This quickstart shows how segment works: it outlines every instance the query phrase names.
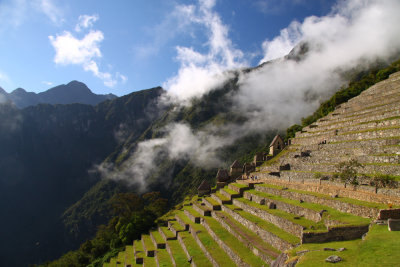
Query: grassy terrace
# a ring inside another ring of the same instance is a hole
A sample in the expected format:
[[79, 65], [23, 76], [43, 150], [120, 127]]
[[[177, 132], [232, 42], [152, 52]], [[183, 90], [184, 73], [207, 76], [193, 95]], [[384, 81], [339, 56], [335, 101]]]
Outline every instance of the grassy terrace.
[[[190, 224], [189, 225], [193, 223], [184, 213], [183, 210], [185, 209], [181, 209], [180, 212], [177, 212], [176, 215], [178, 217], [186, 224]], [[196, 215], [194, 216], [198, 216], [200, 215]]]
[[182, 209], [186, 210], [196, 217], [201, 217], [201, 215], [195, 210], [194, 210], [192, 206], [186, 206]]
[[157, 265], [155, 257], [144, 257], [144, 266], [149, 267], [157, 267]]
[[270, 257], [275, 259], [277, 255], [279, 255], [281, 252], [268, 243], [264, 242], [257, 234], [245, 227], [241, 224], [239, 223], [227, 213], [222, 211], [217, 211], [218, 215], [223, 215], [221, 216], [225, 217], [225, 222], [232, 227], [239, 230], [237, 233], [242, 236], [245, 240], [254, 241], [256, 242], [252, 242], [254, 246], [255, 247], [262, 251], [266, 250], [272, 252], [267, 254], [271, 256]]
[[232, 183], [229, 185], [231, 185], [238, 188], [247, 188], [248, 186], [244, 184], [236, 183]]
[[211, 205], [216, 206], [220, 206], [220, 204], [214, 199], [210, 197], [205, 197], [205, 198]]
[[[296, 252], [307, 250], [311, 251], [302, 256], [296, 266], [302, 267], [327, 266], [332, 266], [332, 264], [324, 261], [329, 255], [337, 255], [341, 257], [343, 261], [335, 264], [335, 266], [363, 266], [367, 267], [384, 266], [400, 266], [400, 259], [397, 253], [393, 253], [393, 248], [400, 248], [400, 231], [395, 231], [389, 232], [386, 225], [373, 225], [363, 242], [361, 239], [350, 241], [332, 242], [320, 244], [304, 244], [290, 251], [290, 255], [293, 258], [297, 257]], [[337, 249], [343, 247], [347, 249], [342, 252], [324, 251], [323, 247], [327, 247]]]
[[179, 234], [188, 252], [192, 258], [196, 266], [213, 266], [212, 264], [204, 254], [190, 233], [186, 232], [183, 232]]
[[233, 205], [225, 205], [225, 208], [226, 207], [233, 211], [242, 217], [256, 224], [261, 228], [275, 235], [291, 244], [295, 245], [299, 243], [300, 243], [300, 239], [297, 237], [285, 231], [271, 223], [268, 222], [256, 216], [244, 211], [241, 209]]
[[159, 228], [160, 228], [163, 233], [164, 233], [167, 238], [174, 238], [175, 236], [172, 232], [168, 230], [168, 228], [164, 226], [160, 226]]
[[187, 257], [180, 244], [178, 240], [169, 240], [168, 243], [167, 243], [172, 253], [172, 257], [173, 257], [176, 264], [176, 266], [190, 266], [190, 264], [187, 259]]
[[[252, 266], [259, 266], [266, 265], [264, 261], [263, 261], [258, 257], [253, 254], [245, 245], [232, 235], [224, 228], [214, 219], [210, 217], [203, 217], [205, 221], [211, 228], [216, 235], [238, 255], [240, 255], [241, 260], [248, 264]], [[212, 242], [218, 246], [214, 240]], [[235, 264], [231, 264], [228, 266], [232, 266]]]
[[[216, 192], [215, 195], [220, 199], [223, 201], [229, 201], [230, 199], [223, 195], [219, 192]], [[232, 190], [231, 191], [235, 192], [236, 195], [237, 193], [237, 192]]]
[[178, 223], [180, 222], [174, 221], [170, 221], [171, 226], [177, 231], [183, 231], [185, 230], [184, 227], [183, 227]]
[[202, 225], [198, 224], [191, 223], [191, 229], [195, 231], [196, 231], [197, 236], [203, 245], [206, 249], [211, 255], [212, 258], [221, 266], [234, 266], [235, 264], [225, 252], [215, 241], [208, 233], [206, 229]]
[[135, 262], [133, 247], [133, 245], [127, 245], [125, 248], [126, 264], [131, 264], [132, 266]]
[[342, 143], [357, 142], [367, 141], [378, 140], [387, 140], [396, 139], [400, 139], [400, 136], [394, 136], [392, 137], [383, 137], [371, 138], [359, 139], [345, 140], [332, 142], [328, 142], [328, 144], [338, 144]]
[[222, 190], [226, 192], [231, 195], [235, 195], [239, 194], [235, 191], [231, 189], [230, 190], [227, 186], [221, 189]]
[[[309, 191], [298, 190], [296, 189], [292, 189], [288, 188], [290, 189], [286, 189], [286, 191], [299, 193], [302, 194], [306, 195], [310, 195], [321, 198], [326, 199], [344, 202], [345, 203], [353, 204], [366, 207], [380, 209], [386, 209], [388, 205], [384, 204], [371, 202], [363, 201], [345, 197], [340, 197], [332, 199], [333, 198], [328, 195]], [[265, 184], [260, 184], [257, 186], [260, 186], [272, 188], [281, 190], [285, 187], [275, 185]]]
[[156, 249], [156, 248], [149, 235], [145, 234], [147, 235], [142, 235], [142, 240], [146, 249], [151, 251]]
[[157, 244], [164, 244], [165, 242], [165, 241], [161, 235], [158, 231], [151, 231], [151, 234], [155, 240]]
[[312, 210], [318, 212], [322, 210], [328, 211], [324, 213], [322, 220], [329, 219], [338, 221], [342, 223], [347, 226], [354, 225], [367, 225], [370, 223], [370, 219], [364, 218], [346, 213], [341, 212], [327, 206], [322, 205], [313, 203], [306, 202], [300, 203], [299, 201], [285, 198], [275, 195], [265, 193], [254, 190], [250, 190], [246, 192], [248, 192], [255, 195], [273, 200], [275, 200], [286, 203], [291, 205], [300, 207]]
[[169, 254], [166, 249], [158, 249], [156, 252], [156, 257], [160, 267], [172, 267], [173, 265]]
[[146, 256], [145, 255], [143, 247], [141, 240], [135, 240], [133, 245], [134, 247], [135, 252], [136, 250], [136, 257], [142, 258]]
[[254, 202], [248, 200], [244, 198], [237, 198], [236, 200], [241, 202], [249, 206], [256, 208], [272, 215], [274, 215], [285, 219], [294, 223], [302, 226], [307, 230], [314, 232], [316, 231], [320, 232], [322, 231], [323, 232], [327, 230], [325, 225], [324, 225], [322, 221], [320, 222], [314, 222], [303, 217], [300, 217], [296, 215], [282, 211], [282, 210], [273, 209], [269, 209], [267, 206], [258, 204]]

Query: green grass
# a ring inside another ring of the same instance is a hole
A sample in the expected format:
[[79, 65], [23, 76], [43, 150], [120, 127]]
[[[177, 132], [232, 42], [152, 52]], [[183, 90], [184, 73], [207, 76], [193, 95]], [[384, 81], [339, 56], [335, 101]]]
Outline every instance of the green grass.
[[187, 257], [180, 244], [178, 240], [169, 240], [168, 243], [168, 245], [171, 251], [172, 257], [173, 257], [176, 264], [176, 266], [190, 266], [190, 264], [187, 259]]
[[144, 257], [144, 266], [149, 267], [157, 267], [156, 261], [155, 257]]
[[142, 240], [146, 249], [152, 251], [150, 250], [154, 250], [156, 249], [153, 242], [152, 241], [149, 235], [145, 234], [142, 235]]
[[190, 206], [186, 206], [182, 209], [186, 210], [194, 216], [197, 217], [201, 217], [201, 216], [197, 211], [193, 209], [194, 208]]
[[[253, 244], [255, 247], [261, 250], [265, 248], [274, 252], [278, 254], [282, 253], [270, 244], [263, 241], [257, 234], [245, 227], [241, 224], [239, 223], [227, 213], [219, 210], [218, 214], [222, 215], [230, 220], [230, 222], [234, 224], [237, 228], [239, 228], [241, 232], [245, 233], [245, 235], [243, 235], [239, 233], [246, 241], [247, 237], [251, 237], [253, 240], [257, 240], [257, 244]], [[276, 257], [270, 256], [274, 259]]]
[[285, 212], [281, 210], [273, 209], [269, 209], [267, 206], [258, 204], [254, 202], [248, 200], [244, 198], [238, 198], [237, 200], [249, 206], [256, 208], [265, 212], [285, 219], [294, 223], [302, 226], [306, 229], [313, 232], [317, 231], [319, 232], [328, 230], [326, 228], [322, 221], [320, 222], [314, 222], [303, 217], [300, 217], [290, 213]]
[[232, 205], [226, 205], [224, 206], [230, 209], [242, 217], [256, 224], [261, 228], [275, 235], [283, 240], [284, 240], [291, 244], [295, 245], [299, 243], [300, 243], [300, 239], [298, 237], [291, 234], [285, 231], [278, 227], [273, 224], [266, 221], [241, 209], [236, 208], [236, 206]]
[[166, 267], [172, 267], [173, 265], [169, 254], [166, 249], [157, 249], [156, 254], [157, 259], [159, 263], [159, 266]]
[[182, 238], [183, 242], [185, 245], [196, 266], [213, 266], [212, 264], [204, 254], [192, 236], [187, 232], [183, 232], [179, 234]]
[[220, 204], [214, 199], [210, 197], [205, 197], [205, 198], [211, 205], [216, 206], [220, 206]]
[[229, 185], [231, 185], [238, 188], [247, 188], [248, 186], [248, 185], [237, 183], [232, 183]]
[[215, 241], [208, 233], [204, 226], [198, 224], [194, 225], [193, 223], [192, 227], [196, 232], [199, 239], [206, 249], [211, 255], [212, 258], [221, 266], [234, 266], [235, 264], [225, 252]]
[[[343, 261], [335, 264], [335, 266], [361, 266], [365, 267], [386, 266], [400, 266], [400, 259], [398, 256], [398, 249], [400, 246], [400, 232], [389, 232], [386, 225], [373, 225], [364, 241], [360, 239], [350, 241], [332, 242], [320, 244], [304, 244], [296, 248], [290, 252], [291, 257], [296, 257], [296, 252], [304, 250], [311, 250], [303, 256], [302, 256], [296, 266], [302, 267], [327, 266], [332, 266], [332, 264], [324, 261], [329, 255], [337, 255], [344, 259]], [[347, 248], [344, 252], [327, 251], [323, 251], [324, 247], [334, 248], [337, 249], [343, 247]]]
[[[216, 235], [238, 255], [240, 255], [240, 258], [246, 263], [252, 266], [259, 266], [266, 265], [264, 261], [263, 261], [258, 257], [253, 254], [245, 245], [232, 235], [218, 223], [215, 219], [208, 217], [204, 217], [205, 222], [209, 225]], [[232, 266], [235, 264], [231, 264], [228, 266]]]
[[165, 243], [165, 241], [161, 235], [158, 231], [151, 231], [151, 235], [152, 235], [157, 244], [161, 244]]
[[338, 221], [344, 223], [342, 224], [347, 226], [354, 225], [366, 225], [370, 223], [370, 219], [364, 218], [346, 213], [341, 212], [329, 207], [324, 205], [307, 202], [300, 203], [299, 201], [285, 198], [280, 196], [257, 191], [255, 190], [249, 190], [248, 192], [255, 195], [273, 200], [275, 200], [289, 204], [295, 206], [304, 208], [318, 212], [322, 210], [328, 211], [324, 213], [322, 219], [329, 219]]
[[179, 224], [179, 222], [175, 221], [170, 221], [171, 226], [177, 231], [183, 231], [185, 230], [184, 227]]
[[129, 264], [133, 265], [135, 262], [133, 247], [133, 245], [127, 245], [125, 248], [126, 263]]
[[189, 225], [193, 222], [184, 214], [183, 210], [179, 210], [181, 211], [177, 213], [176, 216], [180, 218], [185, 224], [189, 224]]
[[136, 252], [136, 256], [140, 258], [145, 257], [143, 246], [141, 240], [135, 240], [134, 243], [134, 247]]
[[172, 233], [172, 232], [168, 230], [168, 228], [164, 226], [160, 226], [159, 228], [160, 228], [163, 233], [164, 233], [167, 238], [172, 238], [176, 236]]
[[[215, 193], [218, 198], [222, 200], [229, 201], [230, 199], [226, 197], [226, 196], [221, 194], [220, 192], [217, 192]], [[238, 194], [236, 191], [230, 190], [236, 193], [234, 194]]]
[[237, 192], [233, 190], [228, 188], [229, 187], [225, 187], [220, 190], [222, 190], [226, 192], [231, 195], [237, 195], [238, 193]]

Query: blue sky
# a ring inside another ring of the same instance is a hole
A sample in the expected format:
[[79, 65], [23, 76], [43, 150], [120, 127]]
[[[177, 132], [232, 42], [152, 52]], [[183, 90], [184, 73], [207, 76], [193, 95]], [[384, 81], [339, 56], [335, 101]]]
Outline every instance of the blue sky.
[[[111, 93], [122, 95], [135, 91], [161, 85], [168, 86], [184, 65], [197, 64], [201, 65], [218, 62], [218, 68], [234, 68], [244, 66], [256, 66], [266, 56], [265, 43], [281, 35], [281, 30], [286, 28], [294, 21], [302, 22], [306, 17], [326, 15], [331, 12], [334, 1], [322, 0], [204, 0], [196, 1], [134, 0], [119, 1], [37, 0], [1, 0], [0, 5], [0, 86], [9, 92], [21, 86], [28, 91], [39, 92], [60, 84], [65, 84], [72, 80], [84, 81], [95, 93]], [[289, 42], [285, 47], [279, 46], [274, 53], [270, 50], [269, 58], [281, 55], [294, 45]], [[204, 56], [200, 61], [196, 61], [200, 56]]]

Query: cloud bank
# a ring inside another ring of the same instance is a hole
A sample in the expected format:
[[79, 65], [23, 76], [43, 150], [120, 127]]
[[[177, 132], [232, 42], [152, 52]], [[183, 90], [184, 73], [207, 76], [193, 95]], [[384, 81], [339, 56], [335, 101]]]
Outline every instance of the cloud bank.
[[61, 34], [54, 36], [48, 36], [51, 44], [55, 50], [56, 54], [53, 61], [58, 65], [80, 65], [86, 71], [88, 71], [98, 78], [102, 80], [104, 85], [111, 88], [120, 82], [125, 83], [128, 77], [119, 73], [113, 74], [106, 72], [100, 71], [98, 60], [103, 57], [99, 46], [104, 39], [103, 31], [97, 30], [92, 30], [93, 23], [99, 19], [98, 15], [81, 15], [75, 28], [75, 31], [79, 33], [86, 29], [90, 31], [84, 35], [82, 39], [76, 38], [72, 32], [65, 31]]
[[[246, 117], [247, 121], [241, 125], [232, 123], [219, 127], [208, 126], [196, 131], [185, 124], [168, 125], [165, 129], [165, 137], [142, 142], [121, 169], [123, 171], [113, 173], [114, 179], [123, 179], [135, 184], [139, 184], [141, 189], [145, 190], [148, 176], [159, 157], [174, 159], [189, 159], [200, 166], [205, 166], [209, 163], [219, 163], [214, 153], [223, 146], [232, 144], [236, 140], [250, 133], [262, 133], [271, 130], [283, 130], [311, 113], [338, 88], [347, 83], [339, 73], [354, 68], [366, 68], [378, 59], [388, 61], [400, 51], [400, 39], [397, 35], [400, 31], [400, 2], [395, 0], [376, 1], [352, 0], [350, 1], [339, 1], [328, 15], [320, 17], [308, 17], [302, 22], [293, 22], [277, 36], [271, 40], [265, 40], [262, 45], [264, 53], [261, 61], [277, 59], [250, 72], [242, 72], [239, 76], [239, 91], [232, 96], [233, 104], [231, 109]], [[228, 36], [228, 28], [213, 9], [216, 1], [199, 1], [197, 5], [186, 8], [190, 20], [194, 23], [201, 23], [208, 33], [207, 52], [201, 53], [187, 47], [177, 47], [177, 59], [182, 65], [177, 75], [169, 79], [164, 85], [168, 92], [167, 97], [160, 100], [177, 105], [190, 105], [190, 99], [201, 96], [219, 86], [232, 77], [227, 70], [245, 66], [245, 53], [235, 48]], [[308, 51], [300, 61], [281, 59], [299, 42], [307, 43]]]

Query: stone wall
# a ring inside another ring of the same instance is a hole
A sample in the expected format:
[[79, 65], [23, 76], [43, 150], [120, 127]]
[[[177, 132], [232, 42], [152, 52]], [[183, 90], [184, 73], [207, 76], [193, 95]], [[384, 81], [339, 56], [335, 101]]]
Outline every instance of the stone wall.
[[235, 212], [230, 209], [224, 206], [223, 205], [222, 210], [227, 213], [237, 221], [252, 231], [256, 234], [262, 239], [266, 242], [267, 242], [277, 249], [281, 251], [284, 251], [293, 248], [293, 245], [286, 241], [273, 234], [270, 232], [263, 229], [256, 224], [244, 218]]
[[239, 207], [243, 209], [243, 210], [261, 218], [277, 226], [285, 231], [286, 231], [296, 236], [300, 237], [302, 236], [303, 228], [302, 226], [294, 223], [288, 220], [278, 216], [276, 216], [267, 212], [245, 204], [245, 203], [238, 201], [234, 199], [233, 202], [234, 205]]
[[[261, 186], [256, 186], [256, 189], [262, 192], [278, 195], [286, 198], [313, 203], [325, 205], [338, 210], [342, 212], [350, 213], [359, 216], [369, 218], [376, 218], [379, 210], [375, 208], [366, 207], [340, 201], [333, 198], [329, 199], [319, 197], [305, 194], [272, 188]], [[303, 186], [298, 184], [290, 183], [276, 183], [271, 182], [271, 183], [281, 185], [300, 190], [314, 189], [308, 185]], [[333, 190], [329, 193], [336, 195], [340, 192], [341, 196], [344, 191]], [[321, 192], [317, 190], [308, 190], [315, 192]]]
[[329, 228], [327, 232], [317, 233], [313, 232], [309, 233], [305, 232], [304, 231], [302, 239], [302, 243], [322, 243], [336, 241], [341, 241], [352, 240], [360, 238], [366, 233], [368, 232], [369, 225], [365, 225], [363, 226], [343, 227], [339, 227]]
[[253, 201], [260, 204], [265, 204], [267, 207], [269, 203], [271, 203], [275, 204], [276, 208], [277, 209], [300, 216], [302, 216], [307, 219], [313, 221], [318, 222], [322, 219], [321, 214], [320, 212], [309, 209], [299, 206], [292, 205], [281, 201], [271, 199], [247, 192], [245, 192], [244, 195], [245, 198]]

